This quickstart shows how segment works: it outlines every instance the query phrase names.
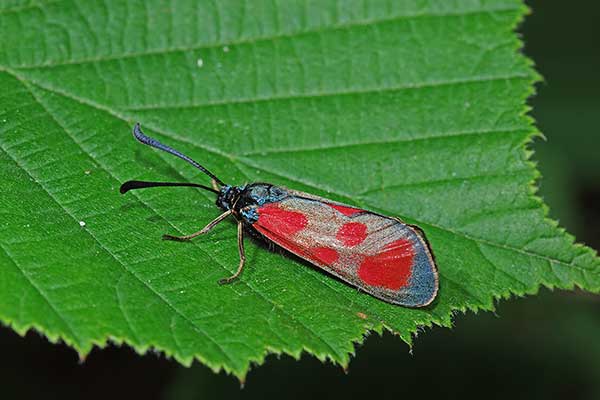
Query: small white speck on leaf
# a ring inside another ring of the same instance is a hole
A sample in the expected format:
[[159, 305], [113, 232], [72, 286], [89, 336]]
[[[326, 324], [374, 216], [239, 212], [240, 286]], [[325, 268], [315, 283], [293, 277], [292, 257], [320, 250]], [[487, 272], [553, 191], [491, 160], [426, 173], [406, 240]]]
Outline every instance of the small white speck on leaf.
[[197, 61], [197, 65], [200, 69], [203, 65], [203, 60], [202, 58], [198, 58]]
[[84, 171], [85, 175], [90, 175], [91, 174], [91, 170], [86, 170]]
[[228, 46], [224, 46], [222, 49], [224, 53], [225, 52], [226, 53], [230, 51], [229, 47]]
[[86, 226], [86, 223], [83, 221], [79, 221], [79, 225], [82, 227]]

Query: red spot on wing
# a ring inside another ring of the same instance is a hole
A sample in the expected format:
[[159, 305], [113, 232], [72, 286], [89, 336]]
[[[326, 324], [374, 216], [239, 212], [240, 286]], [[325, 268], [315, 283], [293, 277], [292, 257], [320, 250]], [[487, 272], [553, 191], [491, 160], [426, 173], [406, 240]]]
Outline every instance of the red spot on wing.
[[259, 217], [257, 222], [253, 225], [259, 230], [264, 229], [275, 235], [282, 237], [287, 237], [291, 236], [305, 228], [307, 225], [307, 218], [303, 213], [284, 209], [279, 206], [278, 203], [270, 203], [259, 208], [258, 213]]
[[357, 222], [350, 222], [344, 224], [337, 233], [336, 238], [340, 241], [345, 245], [350, 247], [355, 246], [363, 242], [367, 236], [367, 228], [365, 224]]
[[294, 235], [303, 229], [307, 226], [307, 219], [305, 215], [300, 212], [283, 209], [278, 203], [270, 203], [263, 206], [258, 209], [259, 219], [252, 225], [255, 229], [266, 237], [292, 253], [301, 256], [305, 256], [307, 249], [298, 245], [294, 240]]
[[358, 274], [361, 280], [368, 285], [382, 287], [393, 290], [397, 290], [406, 285], [411, 274], [414, 255], [414, 248], [410, 241], [405, 239], [401, 239], [386, 246], [382, 252], [373, 256], [369, 256], [365, 257], [358, 270]]
[[326, 265], [330, 265], [336, 262], [339, 258], [338, 252], [334, 249], [327, 247], [317, 247], [312, 249], [311, 250], [311, 257], [322, 263]]
[[347, 216], [351, 216], [358, 213], [363, 211], [363, 210], [346, 206], [339, 205], [335, 204], [331, 204], [327, 203], [329, 206], [335, 209], [341, 213]]

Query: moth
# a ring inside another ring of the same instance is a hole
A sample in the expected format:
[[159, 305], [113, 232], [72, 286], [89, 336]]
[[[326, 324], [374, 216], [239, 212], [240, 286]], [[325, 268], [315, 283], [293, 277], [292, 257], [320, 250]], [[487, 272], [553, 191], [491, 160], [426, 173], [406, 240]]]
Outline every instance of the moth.
[[431, 304], [438, 292], [438, 275], [433, 253], [422, 229], [398, 219], [306, 193], [267, 183], [252, 183], [236, 186], [226, 184], [204, 167], [184, 154], [145, 135], [138, 122], [133, 129], [133, 135], [139, 142], [166, 152], [186, 161], [211, 178], [212, 187], [194, 183], [127, 181], [119, 188], [122, 195], [130, 190], [154, 187], [177, 186], [195, 187], [212, 192], [216, 195], [216, 204], [223, 212], [199, 231], [183, 236], [163, 235], [164, 240], [187, 241], [207, 233], [218, 224], [231, 215], [237, 222], [237, 240], [240, 259], [236, 272], [229, 277], [219, 280], [220, 285], [231, 283], [241, 275], [245, 264], [244, 239], [245, 232], [274, 244], [369, 294], [385, 302], [410, 307], [422, 307]]

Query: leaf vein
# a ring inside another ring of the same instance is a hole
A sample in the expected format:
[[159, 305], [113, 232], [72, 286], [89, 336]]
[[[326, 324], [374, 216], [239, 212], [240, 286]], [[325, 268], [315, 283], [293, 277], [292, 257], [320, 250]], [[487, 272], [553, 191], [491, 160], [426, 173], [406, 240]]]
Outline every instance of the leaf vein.
[[470, 130], [442, 133], [443, 134], [435, 133], [430, 136], [420, 137], [399, 137], [380, 140], [357, 142], [338, 143], [334, 144], [319, 146], [312, 146], [292, 148], [269, 149], [265, 151], [255, 151], [240, 153], [240, 156], [248, 157], [257, 155], [262, 156], [268, 155], [318, 151], [324, 151], [346, 149], [354, 147], [373, 146], [389, 144], [425, 142], [450, 138], [476, 137], [488, 134], [506, 134], [508, 135], [521, 132], [527, 132], [526, 128], [503, 129], [499, 128], [493, 129], [482, 129], [478, 130]]
[[[171, 110], [198, 109], [233, 105], [238, 104], [247, 104], [263, 102], [315, 99], [369, 94], [374, 93], [392, 93], [402, 91], [470, 84], [475, 83], [485, 83], [499, 81], [528, 80], [532, 78], [529, 74], [519, 73], [514, 74], [493, 76], [477, 76], [473, 78], [462, 78], [424, 82], [418, 82], [394, 86], [378, 87], [369, 87], [357, 89], [323, 92], [309, 92], [293, 95], [256, 96], [257, 97], [227, 99], [218, 101], [214, 100], [195, 104], [191, 104], [159, 105], [161, 104], [127, 107], [123, 107], [122, 110], [127, 111]], [[494, 124], [498, 124], [497, 120]]]

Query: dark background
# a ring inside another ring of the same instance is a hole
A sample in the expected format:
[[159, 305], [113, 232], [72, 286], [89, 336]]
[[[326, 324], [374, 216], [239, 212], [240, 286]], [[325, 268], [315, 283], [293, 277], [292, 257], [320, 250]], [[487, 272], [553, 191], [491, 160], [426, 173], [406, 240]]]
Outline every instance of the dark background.
[[[580, 292], [565, 292], [542, 289], [540, 295], [500, 302], [495, 313], [456, 315], [454, 329], [428, 328], [416, 341], [411, 355], [407, 346], [389, 334], [371, 336], [359, 349], [346, 375], [339, 367], [321, 363], [306, 354], [299, 363], [287, 356], [269, 358], [265, 365], [251, 371], [243, 391], [236, 379], [223, 374], [215, 375], [200, 364], [187, 369], [157, 354], [137, 355], [127, 347], [94, 350], [84, 364], [80, 364], [76, 353], [63, 345], [52, 345], [36, 333], [29, 333], [23, 339], [8, 328], [0, 327], [0, 394], [1, 398], [98, 399], [121, 397], [183, 399], [254, 397], [261, 398], [269, 395], [288, 398], [336, 395], [352, 398], [411, 397], [429, 395], [444, 398], [495, 398], [518, 397], [588, 399], [600, 399], [600, 297]], [[524, 52], [534, 60], [545, 81], [538, 85], [538, 94], [530, 100], [539, 127], [548, 140], [539, 139], [533, 144], [543, 177], [540, 182], [540, 193], [551, 208], [550, 214], [582, 242], [600, 250], [600, 2], [580, 0], [568, 2], [528, 1], [533, 10], [520, 29], [526, 42]]]

